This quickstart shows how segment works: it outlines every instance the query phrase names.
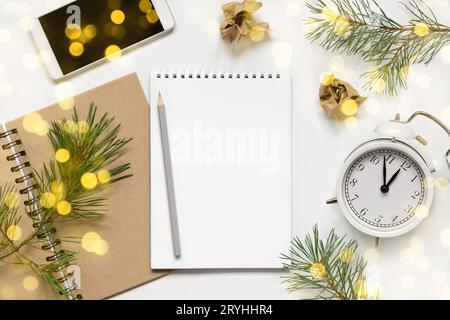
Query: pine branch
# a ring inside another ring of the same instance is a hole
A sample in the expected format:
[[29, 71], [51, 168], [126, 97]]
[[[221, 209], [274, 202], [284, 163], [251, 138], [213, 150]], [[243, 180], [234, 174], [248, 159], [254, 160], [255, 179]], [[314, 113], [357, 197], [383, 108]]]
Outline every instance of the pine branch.
[[[44, 163], [41, 172], [35, 171], [38, 192], [41, 196], [39, 202], [43, 209], [39, 222], [35, 223], [35, 230], [20, 242], [13, 237], [10, 227], [19, 225], [18, 210], [11, 200], [18, 201], [17, 191], [10, 184], [4, 187], [0, 186], [0, 266], [23, 265], [28, 266], [57, 294], [63, 295], [68, 298], [73, 298], [71, 293], [61, 282], [65, 282], [66, 276], [65, 269], [76, 260], [76, 252], [60, 250], [55, 254], [55, 259], [39, 264], [20, 252], [24, 246], [42, 251], [48, 243], [47, 239], [41, 239], [37, 236], [55, 220], [68, 221], [82, 219], [96, 220], [102, 218], [107, 209], [107, 196], [104, 192], [117, 182], [133, 176], [127, 173], [131, 167], [130, 163], [120, 164], [115, 164], [126, 152], [125, 147], [132, 140], [118, 137], [120, 130], [120, 125], [112, 126], [114, 118], [104, 114], [100, 119], [96, 119], [97, 107], [91, 103], [86, 120], [81, 122], [75, 108], [72, 120], [65, 120], [52, 122], [49, 137], [55, 152], [56, 161], [51, 161]], [[68, 236], [62, 241], [73, 242], [79, 242], [78, 238]], [[83, 177], [87, 172], [91, 176], [87, 183], [83, 184]], [[57, 153], [63, 149], [63, 159], [57, 157]], [[28, 207], [30, 213], [34, 208]], [[65, 205], [60, 209], [61, 202]]]
[[[66, 215], [58, 214], [57, 203], [46, 209], [51, 214], [52, 218], [67, 221], [78, 219], [98, 220], [102, 218], [107, 210], [107, 198], [104, 191], [110, 188], [112, 184], [132, 176], [126, 173], [131, 167], [130, 163], [114, 165], [124, 155], [126, 145], [133, 139], [119, 138], [120, 124], [113, 127], [114, 117], [109, 117], [107, 112], [96, 122], [97, 107], [91, 102], [84, 128], [79, 126], [81, 122], [75, 108], [72, 120], [52, 121], [49, 136], [55, 153], [61, 149], [67, 150], [71, 158], [66, 162], [51, 161], [43, 164], [42, 172], [36, 172], [40, 194], [53, 193], [57, 199], [57, 202], [64, 200], [70, 203], [71, 209], [70, 213]], [[80, 182], [85, 173], [91, 173], [96, 174], [105, 169], [108, 176], [107, 184], [98, 182], [94, 188], [85, 188]], [[55, 182], [60, 191], [55, 193]]]
[[332, 7], [322, 0], [318, 0], [313, 4], [307, 3], [306, 5], [312, 16], [305, 21], [312, 29], [305, 36], [313, 42], [318, 42], [321, 47], [328, 51], [360, 56], [364, 61], [374, 65], [375, 67], [361, 75], [366, 81], [364, 88], [379, 93], [393, 95], [397, 94], [399, 87], [406, 88], [409, 69], [409, 65], [418, 64], [428, 65], [442, 48], [450, 41], [450, 27], [440, 23], [431, 9], [420, 0], [412, 0], [401, 5], [411, 14], [410, 20], [405, 24], [396, 21], [388, 15], [375, 0], [328, 0]]
[[298, 238], [293, 239], [289, 254], [282, 254], [283, 263], [283, 267], [291, 273], [289, 276], [284, 277], [284, 282], [288, 284], [288, 291], [295, 291], [309, 289], [316, 291], [316, 295], [311, 299], [342, 300], [347, 300], [364, 299], [373, 298], [368, 294], [367, 287], [367, 283], [364, 274], [366, 263], [363, 259], [355, 254], [359, 244], [354, 240], [346, 241], [346, 236], [341, 237], [336, 234], [334, 229], [330, 232], [325, 241], [321, 240], [317, 225], [315, 225], [312, 234], [307, 234], [303, 241]]

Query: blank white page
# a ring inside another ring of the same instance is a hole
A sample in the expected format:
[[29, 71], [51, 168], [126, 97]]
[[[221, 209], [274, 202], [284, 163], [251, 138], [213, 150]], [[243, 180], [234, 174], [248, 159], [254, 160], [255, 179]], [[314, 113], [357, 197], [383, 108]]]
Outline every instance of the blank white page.
[[[208, 268], [281, 268], [280, 254], [289, 250], [291, 233], [291, 79], [287, 74], [267, 74], [155, 73], [151, 77], [150, 87], [151, 123], [151, 267], [155, 269]], [[157, 103], [158, 91], [162, 95], [165, 102], [173, 169], [176, 202], [181, 244], [181, 258], [175, 258], [173, 250]]]

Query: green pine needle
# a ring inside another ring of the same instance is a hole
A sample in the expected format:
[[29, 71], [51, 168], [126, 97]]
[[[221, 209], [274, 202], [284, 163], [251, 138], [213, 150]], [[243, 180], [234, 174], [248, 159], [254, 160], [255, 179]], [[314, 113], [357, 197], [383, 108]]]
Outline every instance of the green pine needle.
[[307, 234], [303, 241], [297, 237], [293, 239], [289, 253], [282, 255], [284, 269], [290, 272], [290, 275], [284, 277], [284, 283], [287, 283], [289, 292], [308, 289], [316, 293], [311, 299], [342, 300], [370, 299], [378, 297], [369, 295], [367, 288], [367, 283], [364, 273], [366, 266], [366, 261], [355, 253], [358, 247], [358, 242], [354, 240], [347, 240], [345, 235], [341, 237], [336, 234], [333, 228], [324, 241], [321, 239], [317, 225], [314, 225], [312, 234]]
[[[389, 16], [375, 0], [316, 0], [314, 4], [309, 3], [305, 4], [312, 16], [304, 22], [312, 28], [305, 36], [313, 42], [318, 42], [321, 47], [328, 51], [360, 56], [366, 62], [374, 67], [360, 76], [366, 81], [364, 88], [377, 93], [396, 95], [399, 87], [406, 88], [409, 69], [409, 65], [418, 64], [428, 65], [442, 48], [450, 41], [450, 27], [440, 23], [431, 9], [420, 0], [411, 0], [402, 4], [411, 17], [406, 24], [402, 24]], [[416, 26], [425, 28], [422, 33], [416, 31]], [[323, 14], [331, 10], [336, 13]]]
[[[79, 116], [75, 108], [71, 122], [65, 119], [52, 122], [49, 137], [55, 152], [62, 148], [68, 150], [70, 154], [70, 160], [64, 163], [53, 161], [43, 164], [42, 172], [36, 172], [40, 193], [52, 191], [52, 183], [60, 183], [63, 189], [64, 200], [68, 201], [71, 205], [71, 213], [66, 216], [60, 216], [54, 206], [49, 209], [53, 219], [71, 220], [80, 219], [98, 220], [102, 218], [107, 210], [107, 198], [103, 192], [117, 182], [133, 176], [127, 173], [131, 167], [130, 163], [115, 165], [125, 153], [127, 144], [133, 139], [118, 137], [120, 130], [120, 124], [113, 126], [114, 118], [105, 113], [97, 122], [96, 117], [97, 107], [91, 102], [86, 121], [87, 125], [86, 132], [81, 131], [69, 125], [80, 122]], [[98, 183], [94, 189], [86, 189], [80, 183], [82, 175], [88, 172], [97, 173], [106, 168], [111, 178], [108, 184]]]

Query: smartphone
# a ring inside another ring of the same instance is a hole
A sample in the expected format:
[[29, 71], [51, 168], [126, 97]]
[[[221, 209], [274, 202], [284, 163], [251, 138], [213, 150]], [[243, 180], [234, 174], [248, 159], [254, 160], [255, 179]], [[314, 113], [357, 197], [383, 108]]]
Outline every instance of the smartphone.
[[126, 50], [162, 35], [174, 29], [175, 23], [169, 8], [165, 0], [77, 0], [55, 10], [44, 14], [38, 17], [31, 32], [34, 40], [40, 52], [46, 52], [46, 64], [51, 78], [56, 80], [75, 73], [102, 61], [113, 60], [121, 56]]

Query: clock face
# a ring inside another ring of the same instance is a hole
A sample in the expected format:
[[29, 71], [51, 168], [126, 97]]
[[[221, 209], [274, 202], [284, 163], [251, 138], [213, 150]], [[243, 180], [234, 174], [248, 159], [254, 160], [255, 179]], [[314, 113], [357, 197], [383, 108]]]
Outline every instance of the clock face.
[[362, 231], [375, 236], [391, 236], [403, 233], [411, 229], [422, 220], [421, 214], [429, 208], [432, 191], [427, 186], [426, 164], [420, 156], [414, 155], [414, 151], [399, 142], [382, 142], [363, 147], [361, 150], [356, 149], [346, 162], [341, 181], [341, 192], [338, 199], [348, 220], [356, 227]]

